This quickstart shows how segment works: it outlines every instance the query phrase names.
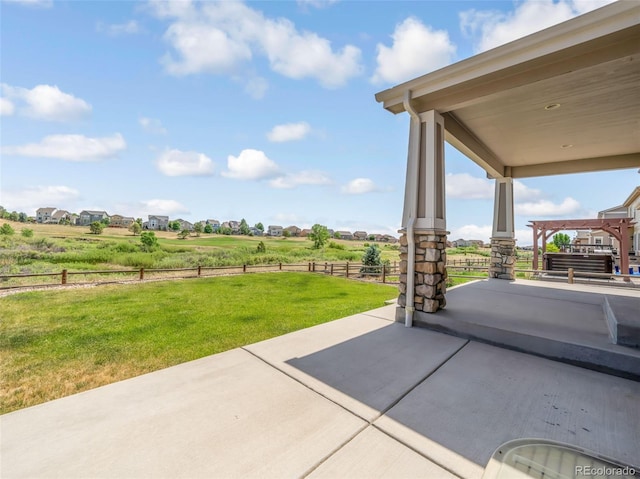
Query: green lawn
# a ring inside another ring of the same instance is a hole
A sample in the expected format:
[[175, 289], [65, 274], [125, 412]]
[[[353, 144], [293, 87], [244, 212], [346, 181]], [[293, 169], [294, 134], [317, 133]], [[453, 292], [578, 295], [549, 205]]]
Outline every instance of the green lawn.
[[397, 289], [385, 285], [348, 281], [340, 278], [304, 273], [265, 273], [249, 275], [172, 281], [131, 285], [113, 285], [82, 289], [27, 292], [0, 298], [0, 366], [3, 382], [0, 394], [0, 413], [7, 412], [244, 345], [381, 306], [387, 300], [397, 296]]

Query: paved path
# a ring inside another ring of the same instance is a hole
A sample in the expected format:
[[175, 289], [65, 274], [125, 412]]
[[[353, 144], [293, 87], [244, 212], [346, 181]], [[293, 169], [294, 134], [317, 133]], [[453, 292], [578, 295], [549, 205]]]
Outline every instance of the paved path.
[[408, 329], [393, 320], [396, 307], [392, 305], [78, 394], [0, 417], [0, 476], [4, 478], [294, 478], [377, 477], [480, 478], [493, 450], [508, 440], [525, 436], [562, 440], [630, 464], [640, 465], [640, 383], [419, 328]]

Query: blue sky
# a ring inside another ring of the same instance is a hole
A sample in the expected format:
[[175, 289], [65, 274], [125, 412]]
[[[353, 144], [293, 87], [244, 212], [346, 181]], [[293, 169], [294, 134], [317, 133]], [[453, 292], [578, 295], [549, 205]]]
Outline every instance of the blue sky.
[[[50, 206], [77, 212], [88, 208], [137, 217], [159, 214], [196, 221], [209, 218], [308, 227], [318, 222], [332, 228], [396, 234], [401, 222], [409, 120], [407, 114], [392, 115], [373, 99], [376, 92], [606, 4], [607, 0], [366, 2], [362, 1], [202, 2], [137, 2], [14, 0], [0, 2], [1, 26], [0, 80], [1, 150], [0, 205], [33, 215], [38, 207]], [[527, 220], [550, 218], [592, 217], [599, 211], [622, 203], [639, 181], [635, 169], [622, 171], [528, 179], [516, 183], [516, 235], [521, 246], [532, 242]], [[447, 213], [450, 238], [489, 239], [493, 208], [493, 186], [480, 168], [451, 147], [446, 147]]]

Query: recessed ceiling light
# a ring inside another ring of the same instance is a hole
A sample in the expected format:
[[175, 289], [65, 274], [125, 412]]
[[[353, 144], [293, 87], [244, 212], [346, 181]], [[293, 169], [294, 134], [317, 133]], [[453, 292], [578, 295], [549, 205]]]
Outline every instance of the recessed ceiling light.
[[571, 144], [564, 144], [560, 146], [562, 147], [561, 148], [565, 149], [566, 148], [570, 148], [574, 146]]
[[561, 105], [558, 103], [551, 103], [553, 104], [549, 104], [544, 107], [545, 110], [553, 110], [559, 108]]

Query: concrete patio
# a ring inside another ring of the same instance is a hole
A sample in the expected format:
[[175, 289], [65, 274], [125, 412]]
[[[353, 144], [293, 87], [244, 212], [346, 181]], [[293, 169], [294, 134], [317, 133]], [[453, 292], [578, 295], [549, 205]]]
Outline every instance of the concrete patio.
[[[422, 328], [407, 328], [395, 321], [395, 304], [363, 313], [1, 416], [0, 475], [4, 478], [194, 478], [377, 477], [480, 478], [493, 452], [506, 441], [524, 437], [547, 438], [581, 447], [640, 470], [640, 382]], [[581, 317], [583, 311], [570, 293], [583, 293], [586, 305], [594, 298], [588, 293], [554, 285], [532, 285], [496, 281], [463, 286], [450, 291], [448, 309], [433, 317], [461, 314], [456, 296], [478, 299], [478, 287], [541, 287], [538, 304], [553, 302], [559, 317]], [[525, 303], [513, 302], [514, 322], [534, 303], [530, 296]], [[520, 326], [536, 338], [535, 325], [526, 318]], [[540, 332], [552, 326], [542, 321]]]

